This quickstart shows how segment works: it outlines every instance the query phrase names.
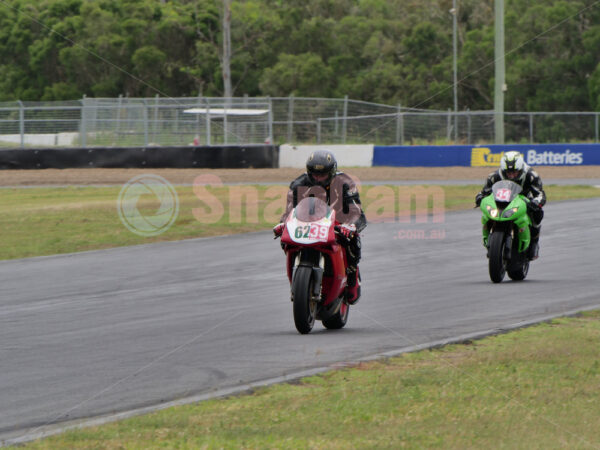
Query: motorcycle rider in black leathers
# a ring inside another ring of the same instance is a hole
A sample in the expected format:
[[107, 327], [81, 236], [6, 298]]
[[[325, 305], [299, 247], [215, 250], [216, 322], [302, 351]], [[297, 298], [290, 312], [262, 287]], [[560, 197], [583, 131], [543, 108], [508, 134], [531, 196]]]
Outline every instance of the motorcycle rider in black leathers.
[[479, 206], [483, 198], [491, 194], [493, 184], [501, 180], [510, 180], [520, 185], [522, 189], [521, 193], [529, 199], [528, 208], [528, 214], [532, 221], [531, 232], [531, 241], [527, 256], [531, 260], [537, 259], [539, 254], [539, 239], [541, 228], [541, 224], [544, 214], [542, 208], [546, 202], [546, 197], [541, 179], [537, 172], [524, 162], [523, 156], [518, 151], [509, 151], [504, 154], [501, 159], [500, 168], [489, 175], [483, 188], [477, 195], [475, 201], [477, 206]]
[[336, 211], [336, 220], [341, 223], [340, 232], [344, 237], [348, 264], [346, 301], [351, 305], [356, 303], [360, 297], [360, 275], [358, 266], [361, 256], [361, 242], [359, 233], [366, 227], [367, 223], [365, 215], [362, 209], [358, 191], [355, 183], [350, 176], [342, 172], [337, 172], [337, 162], [333, 154], [326, 150], [320, 150], [312, 153], [306, 161], [306, 172], [291, 182], [288, 193], [286, 209], [279, 222], [273, 229], [275, 236], [281, 236], [284, 228], [284, 223], [289, 214], [301, 199], [310, 196], [318, 196], [322, 193], [330, 207]]

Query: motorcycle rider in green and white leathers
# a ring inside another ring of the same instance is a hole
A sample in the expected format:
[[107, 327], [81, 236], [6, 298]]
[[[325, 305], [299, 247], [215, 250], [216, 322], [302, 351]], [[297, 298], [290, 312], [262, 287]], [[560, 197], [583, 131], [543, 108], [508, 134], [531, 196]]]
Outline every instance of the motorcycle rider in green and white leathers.
[[483, 188], [477, 195], [475, 201], [477, 206], [479, 206], [483, 198], [491, 194], [493, 184], [501, 180], [510, 180], [520, 185], [522, 189], [521, 194], [525, 196], [530, 200], [528, 204], [528, 214], [532, 222], [531, 231], [531, 240], [528, 257], [531, 260], [537, 259], [539, 251], [539, 239], [541, 228], [541, 224], [544, 214], [542, 208], [546, 201], [546, 197], [543, 187], [542, 180], [536, 171], [525, 163], [522, 154], [516, 151], [510, 151], [503, 154], [501, 159], [500, 168], [489, 175]]

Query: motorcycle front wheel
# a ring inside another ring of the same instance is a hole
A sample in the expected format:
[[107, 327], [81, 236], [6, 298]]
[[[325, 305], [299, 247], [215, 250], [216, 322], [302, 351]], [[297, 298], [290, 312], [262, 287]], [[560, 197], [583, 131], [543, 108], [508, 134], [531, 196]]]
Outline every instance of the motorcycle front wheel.
[[312, 300], [313, 283], [312, 276], [312, 268], [307, 266], [300, 266], [296, 269], [292, 285], [293, 305], [293, 311], [294, 321], [297, 331], [302, 334], [308, 334], [312, 329], [314, 325], [316, 313], [316, 302]]
[[504, 259], [505, 235], [504, 231], [495, 231], [490, 234], [489, 239], [489, 273], [491, 280], [495, 283], [501, 282], [504, 278], [506, 271], [506, 263]]

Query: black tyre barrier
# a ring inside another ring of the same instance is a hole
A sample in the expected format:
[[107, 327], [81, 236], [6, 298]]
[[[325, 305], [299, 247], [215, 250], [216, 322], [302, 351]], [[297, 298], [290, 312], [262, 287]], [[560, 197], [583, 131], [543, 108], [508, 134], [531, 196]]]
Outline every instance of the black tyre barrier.
[[278, 167], [279, 153], [279, 147], [274, 145], [248, 145], [246, 146], [166, 147], [126, 148], [107, 148], [103, 147], [85, 148], [0, 150], [0, 169], [43, 169], [52, 168], [56, 169], [77, 168], [274, 168]]

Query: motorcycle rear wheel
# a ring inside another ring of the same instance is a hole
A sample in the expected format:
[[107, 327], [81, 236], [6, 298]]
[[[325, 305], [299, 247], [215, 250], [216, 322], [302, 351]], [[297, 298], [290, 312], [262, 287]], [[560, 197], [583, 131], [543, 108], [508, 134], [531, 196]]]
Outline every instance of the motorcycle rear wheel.
[[294, 321], [297, 331], [302, 334], [308, 334], [312, 329], [314, 325], [316, 314], [316, 302], [312, 300], [313, 283], [312, 276], [312, 268], [305, 266], [299, 266], [296, 270], [294, 277], [292, 286], [293, 304], [293, 311]]
[[504, 278], [506, 271], [506, 263], [504, 259], [505, 235], [504, 231], [493, 231], [489, 237], [489, 271], [490, 279], [495, 283], [501, 282]]
[[520, 281], [525, 279], [527, 275], [529, 268], [529, 260], [525, 256], [522, 261], [521, 261], [514, 267], [508, 267], [507, 272], [510, 278], [515, 281]]
[[343, 328], [346, 324], [348, 319], [349, 313], [349, 305], [344, 301], [342, 301], [339, 311], [335, 314], [329, 318], [322, 321], [323, 325], [328, 329], [339, 329]]

